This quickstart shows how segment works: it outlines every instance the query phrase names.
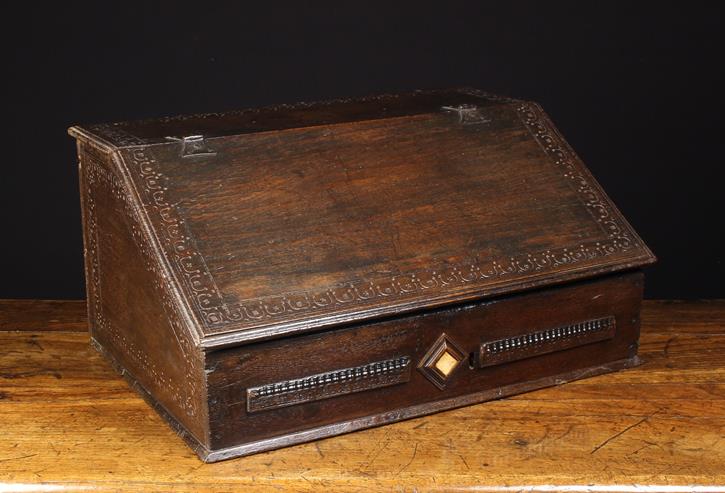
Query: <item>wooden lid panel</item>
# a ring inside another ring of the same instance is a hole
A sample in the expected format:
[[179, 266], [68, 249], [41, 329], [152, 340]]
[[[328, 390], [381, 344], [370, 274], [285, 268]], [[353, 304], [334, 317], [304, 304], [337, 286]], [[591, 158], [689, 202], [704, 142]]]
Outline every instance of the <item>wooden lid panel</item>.
[[474, 107], [452, 104], [425, 113], [203, 139], [204, 153], [183, 157], [183, 142], [122, 149], [121, 154], [164, 251], [204, 337], [245, 339], [271, 337], [291, 332], [462, 301], [644, 265], [655, 260], [536, 105], [520, 102]]

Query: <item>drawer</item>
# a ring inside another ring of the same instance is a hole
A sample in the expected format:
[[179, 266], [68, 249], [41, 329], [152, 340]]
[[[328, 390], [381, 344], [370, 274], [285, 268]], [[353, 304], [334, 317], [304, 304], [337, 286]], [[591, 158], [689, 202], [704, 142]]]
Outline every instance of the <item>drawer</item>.
[[275, 341], [271, 341], [208, 353], [206, 362], [212, 451], [234, 446], [236, 456], [247, 445], [249, 453], [500, 397], [631, 364], [636, 356], [643, 275], [635, 272], [418, 314]]

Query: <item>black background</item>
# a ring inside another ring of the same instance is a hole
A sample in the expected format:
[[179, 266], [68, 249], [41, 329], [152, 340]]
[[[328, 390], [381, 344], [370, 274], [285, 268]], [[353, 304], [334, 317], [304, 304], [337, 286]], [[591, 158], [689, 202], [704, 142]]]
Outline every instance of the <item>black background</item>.
[[2, 196], [2, 274], [0, 298], [79, 298], [84, 296], [80, 218], [74, 143], [65, 133], [69, 125], [208, 111], [416, 89], [468, 86], [540, 102], [628, 219], [661, 260], [649, 270], [646, 295], [651, 298], [725, 298], [723, 259], [723, 109], [725, 24], [719, 1], [668, 6], [661, 2], [389, 2], [199, 2], [195, 4], [144, 2], [50, 3], [4, 8], [3, 44], [5, 48], [6, 112], [0, 192]]

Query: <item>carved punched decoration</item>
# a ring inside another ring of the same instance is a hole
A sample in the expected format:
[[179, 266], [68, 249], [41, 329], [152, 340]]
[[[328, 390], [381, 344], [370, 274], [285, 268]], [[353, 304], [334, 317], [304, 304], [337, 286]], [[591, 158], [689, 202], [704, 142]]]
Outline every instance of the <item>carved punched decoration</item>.
[[501, 258], [475, 260], [459, 264], [443, 263], [440, 267], [407, 272], [390, 277], [376, 277], [340, 283], [321, 290], [290, 292], [278, 295], [226, 303], [179, 212], [167, 199], [168, 178], [159, 170], [152, 147], [126, 149], [130, 157], [129, 170], [137, 181], [144, 206], [152, 220], [168, 260], [176, 265], [180, 280], [201, 322], [209, 333], [222, 333], [229, 323], [242, 323], [245, 328], [258, 327], [282, 318], [286, 321], [303, 320], [331, 310], [355, 309], [364, 306], [380, 306], [395, 300], [416, 298], [424, 291], [440, 292], [453, 291], [458, 293], [473, 292], [483, 283], [505, 282], [506, 278], [517, 274], [532, 275], [544, 273], [560, 266], [573, 266], [598, 258], [626, 252], [637, 246], [629, 229], [609, 205], [600, 189], [591, 183], [591, 178], [579, 163], [573, 152], [553, 129], [535, 104], [521, 102], [508, 102], [514, 105], [519, 118], [577, 193], [579, 198], [606, 236], [600, 241], [583, 243], [560, 249], [539, 251]]
[[273, 383], [262, 386], [247, 389], [247, 412], [255, 412], [273, 409], [345, 395], [357, 392], [375, 389], [408, 382], [410, 378], [410, 359], [407, 355], [396, 358], [372, 363], [361, 366], [343, 369], [292, 380]]
[[129, 133], [123, 129], [121, 124], [115, 123], [109, 124], [98, 124], [90, 126], [94, 133], [117, 146], [124, 147], [142, 145], [146, 143], [145, 140]]
[[[194, 345], [185, 331], [171, 296], [168, 285], [161, 285], [166, 276], [161, 274], [158, 264], [159, 260], [154, 254], [146, 236], [141, 231], [138, 213], [129, 199], [128, 191], [123, 185], [120, 179], [103, 164], [108, 158], [96, 155], [96, 151], [91, 148], [86, 148], [80, 157], [84, 174], [84, 202], [86, 206], [86, 227], [87, 271], [90, 312], [95, 326], [130, 358], [138, 370], [138, 375], [149, 375], [156, 387], [167, 389], [174, 400], [187, 415], [194, 416], [200, 412], [197, 405], [197, 401], [200, 395], [196, 384], [200, 370], [200, 362], [195, 356]], [[161, 300], [162, 307], [171, 327], [173, 334], [186, 363], [186, 374], [183, 381], [175, 381], [164, 370], [155, 363], [148, 353], [140, 348], [105, 316], [102, 300], [101, 285], [101, 270], [97, 203], [96, 198], [101, 188], [108, 190], [115, 201], [119, 204], [130, 224], [131, 233], [146, 269], [153, 274], [155, 290]]]
[[616, 324], [613, 316], [583, 321], [570, 324], [487, 342], [481, 344], [478, 355], [478, 364], [479, 368], [510, 362], [572, 348], [613, 338], [616, 330]]

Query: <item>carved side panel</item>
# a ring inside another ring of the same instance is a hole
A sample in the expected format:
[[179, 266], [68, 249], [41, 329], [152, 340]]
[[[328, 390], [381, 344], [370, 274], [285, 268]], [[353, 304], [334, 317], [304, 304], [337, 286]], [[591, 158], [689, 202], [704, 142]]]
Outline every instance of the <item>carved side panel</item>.
[[93, 148], [81, 146], [80, 158], [88, 302], [92, 336], [125, 371], [129, 372], [154, 399], [200, 441], [206, 442], [206, 413], [202, 355], [195, 347], [189, 333], [170, 296], [168, 283], [151, 245], [142, 230], [139, 214], [130, 200], [122, 180], [115, 172], [110, 157]]

